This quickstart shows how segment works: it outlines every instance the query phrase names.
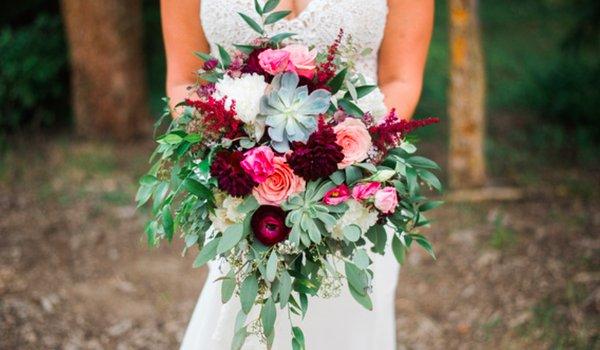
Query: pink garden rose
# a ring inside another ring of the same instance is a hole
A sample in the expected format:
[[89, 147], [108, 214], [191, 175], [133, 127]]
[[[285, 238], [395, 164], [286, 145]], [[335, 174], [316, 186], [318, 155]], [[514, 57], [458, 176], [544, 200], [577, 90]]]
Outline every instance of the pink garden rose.
[[333, 188], [326, 193], [323, 200], [325, 204], [330, 205], [337, 205], [344, 202], [351, 197], [350, 191], [346, 184], [342, 184]]
[[381, 184], [377, 182], [371, 182], [369, 183], [362, 183], [355, 186], [352, 190], [352, 197], [358, 201], [364, 200], [372, 196], [381, 188]]
[[363, 161], [367, 158], [368, 152], [372, 145], [371, 137], [364, 123], [358, 119], [348, 117], [333, 128], [336, 134], [336, 143], [343, 148], [342, 152], [345, 156], [343, 160], [338, 164], [338, 168], [343, 169], [355, 163]]
[[316, 58], [317, 52], [314, 50], [309, 51], [307, 47], [302, 45], [295, 44], [284, 47], [282, 50], [289, 53], [290, 66], [286, 69], [295, 71], [298, 75], [310, 79], [312, 79], [314, 76], [316, 68]]
[[305, 181], [300, 177], [295, 175], [292, 170], [286, 162], [284, 157], [275, 157], [273, 160], [275, 170], [265, 181], [253, 189], [253, 194], [261, 205], [271, 205], [278, 206], [283, 202], [291, 195], [303, 191], [305, 187]]
[[281, 73], [287, 70], [290, 63], [290, 53], [283, 50], [278, 50], [268, 49], [258, 54], [259, 62], [260, 66], [268, 73], [274, 75]]
[[274, 157], [274, 153], [270, 147], [266, 146], [261, 146], [247, 151], [244, 155], [244, 160], [242, 160], [240, 164], [246, 173], [250, 175], [255, 182], [259, 184], [265, 182], [267, 178], [275, 172], [275, 169], [273, 161]]
[[396, 189], [393, 187], [386, 187], [381, 189], [375, 193], [375, 200], [374, 204], [376, 208], [380, 211], [385, 214], [393, 213], [398, 204], [398, 199]]

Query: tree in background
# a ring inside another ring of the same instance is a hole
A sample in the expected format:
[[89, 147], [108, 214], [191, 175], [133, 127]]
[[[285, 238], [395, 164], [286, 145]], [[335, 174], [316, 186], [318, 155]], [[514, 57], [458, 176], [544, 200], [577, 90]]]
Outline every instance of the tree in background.
[[485, 113], [485, 75], [478, 12], [478, 0], [449, 0], [450, 22], [450, 39], [451, 61], [448, 113], [450, 118], [449, 182], [452, 188], [471, 188], [483, 186], [486, 181], [486, 171], [484, 155]]
[[72, 100], [76, 130], [79, 135], [98, 138], [107, 136], [122, 140], [126, 140], [144, 133], [149, 117], [142, 45], [143, 26], [141, 0], [61, 0], [61, 9], [64, 20], [68, 42], [70, 48]]

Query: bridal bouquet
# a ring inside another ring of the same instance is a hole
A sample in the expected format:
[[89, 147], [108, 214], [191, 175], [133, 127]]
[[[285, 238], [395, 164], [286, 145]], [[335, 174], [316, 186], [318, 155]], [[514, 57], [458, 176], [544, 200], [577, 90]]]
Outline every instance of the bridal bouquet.
[[399, 263], [403, 262], [407, 248], [416, 243], [433, 255], [431, 244], [417, 230], [429, 222], [423, 213], [442, 203], [428, 200], [421, 192], [421, 185], [440, 190], [442, 185], [432, 171], [439, 168], [434, 162], [416, 154], [416, 148], [406, 137], [413, 129], [437, 122], [434, 118], [410, 121], [398, 118], [394, 110], [387, 111], [380, 90], [354, 71], [352, 60], [343, 54], [353, 50], [351, 43], [344, 44], [343, 30], [325, 53], [294, 42], [292, 32], [266, 37], [264, 27], [286, 17], [287, 11], [273, 11], [278, 1], [269, 0], [264, 6], [256, 5], [262, 24], [241, 13], [242, 18], [260, 36], [250, 44], [237, 45], [233, 53], [218, 45], [218, 57], [198, 53], [205, 63], [198, 73], [201, 83], [191, 87], [191, 97], [179, 104], [184, 110], [157, 140], [158, 145], [151, 159], [153, 166], [141, 179], [137, 199], [139, 207], [151, 200], [153, 218], [146, 226], [147, 239], [152, 246], [164, 239], [171, 241], [176, 233], [181, 234], [187, 249], [196, 247], [199, 251], [193, 266], [199, 267], [212, 260], [219, 260], [224, 273], [220, 279], [223, 304], [236, 296], [241, 305], [232, 346], [239, 350], [249, 333], [258, 333], [265, 343], [272, 345], [277, 308], [285, 309], [291, 324], [293, 349], [304, 349], [304, 336], [300, 328], [293, 326], [294, 314], [303, 317], [308, 309], [308, 296], [334, 297], [345, 287], [364, 308], [371, 309], [370, 286], [373, 276], [369, 252], [383, 254], [388, 243]]

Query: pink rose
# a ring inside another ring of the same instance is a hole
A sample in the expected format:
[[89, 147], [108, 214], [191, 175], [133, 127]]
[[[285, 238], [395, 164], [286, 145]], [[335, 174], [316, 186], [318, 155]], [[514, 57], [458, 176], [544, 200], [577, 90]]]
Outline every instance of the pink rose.
[[372, 196], [381, 188], [381, 184], [377, 182], [371, 182], [369, 183], [362, 183], [355, 186], [352, 190], [352, 197], [358, 201], [364, 200]]
[[295, 72], [299, 75], [307, 78], [311, 80], [314, 76], [316, 68], [316, 58], [317, 52], [314, 50], [309, 51], [307, 47], [302, 45], [295, 44], [284, 47], [282, 50], [289, 53], [290, 64]]
[[342, 184], [328, 191], [325, 195], [323, 200], [325, 204], [330, 205], [337, 205], [345, 201], [350, 198], [351, 194], [349, 189], [346, 184]]
[[240, 164], [246, 173], [250, 175], [255, 182], [259, 184], [265, 182], [267, 178], [275, 172], [275, 169], [273, 161], [274, 157], [274, 153], [270, 147], [266, 146], [261, 146], [248, 151], [244, 154], [244, 158]]
[[367, 158], [368, 152], [372, 145], [371, 137], [364, 123], [358, 119], [348, 117], [333, 128], [336, 134], [336, 143], [343, 148], [342, 152], [345, 156], [343, 160], [338, 164], [338, 168], [343, 169], [355, 163], [363, 161]]
[[396, 189], [393, 187], [386, 187], [381, 189], [375, 193], [375, 200], [374, 204], [376, 208], [385, 214], [393, 213], [398, 204], [398, 199]]
[[275, 157], [273, 160], [275, 170], [265, 181], [253, 189], [253, 194], [261, 205], [271, 205], [278, 206], [287, 199], [291, 195], [303, 191], [305, 186], [305, 181], [300, 177], [295, 175], [293, 171], [285, 161], [285, 157]]
[[268, 73], [274, 75], [284, 72], [287, 69], [290, 62], [290, 53], [283, 50], [278, 50], [268, 49], [258, 54], [259, 62], [260, 66]]

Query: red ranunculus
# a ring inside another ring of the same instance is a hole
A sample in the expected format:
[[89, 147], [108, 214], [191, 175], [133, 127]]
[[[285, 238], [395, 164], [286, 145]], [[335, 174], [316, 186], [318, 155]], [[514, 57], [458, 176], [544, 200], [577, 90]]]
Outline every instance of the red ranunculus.
[[266, 246], [271, 246], [283, 241], [289, 236], [290, 228], [285, 225], [285, 220], [286, 214], [280, 207], [265, 205], [259, 207], [253, 215], [251, 221], [251, 225], [255, 238]]

